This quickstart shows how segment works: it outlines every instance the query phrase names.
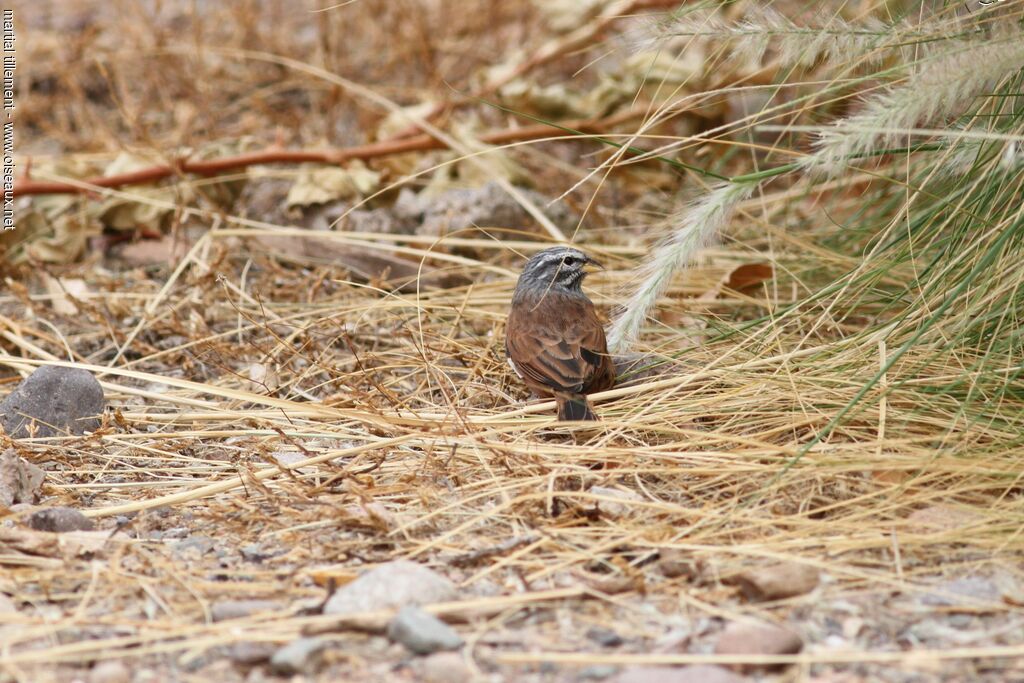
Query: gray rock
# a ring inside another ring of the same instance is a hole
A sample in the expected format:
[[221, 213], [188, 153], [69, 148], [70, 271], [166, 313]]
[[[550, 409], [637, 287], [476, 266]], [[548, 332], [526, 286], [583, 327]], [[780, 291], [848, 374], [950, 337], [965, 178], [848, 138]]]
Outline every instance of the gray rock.
[[306, 638], [297, 639], [278, 649], [271, 657], [270, 666], [273, 672], [282, 675], [290, 675], [304, 673], [311, 673], [321, 665], [322, 653], [326, 646], [326, 642], [319, 638]]
[[463, 640], [456, 631], [435, 616], [415, 606], [410, 605], [402, 608], [390, 623], [387, 632], [388, 637], [404, 646], [415, 654], [429, 654], [444, 650], [455, 650], [462, 646]]
[[281, 605], [275, 601], [255, 600], [228, 600], [215, 603], [211, 608], [211, 619], [216, 622], [246, 617], [259, 612], [275, 612], [281, 610]]
[[[517, 201], [492, 180], [481, 187], [453, 189], [428, 198], [420, 194], [418, 206], [407, 200], [396, 209], [409, 215], [418, 208], [422, 214], [422, 222], [419, 229], [419, 234], [436, 235], [445, 234], [463, 230], [474, 230], [479, 226], [508, 226], [530, 224], [535, 221]], [[534, 202], [547, 217], [558, 226], [565, 228], [575, 223], [574, 217], [563, 202], [550, 203], [550, 199], [532, 190], [519, 188], [520, 192]]]
[[44, 366], [39, 368], [17, 386], [0, 404], [0, 424], [7, 433], [14, 438], [30, 437], [30, 428], [34, 424], [34, 436], [41, 437], [70, 434], [78, 435], [97, 429], [100, 424], [99, 415], [104, 411], [104, 394], [99, 382], [87, 371], [81, 369], [52, 366]]
[[60, 533], [79, 530], [86, 531], [94, 530], [94, 522], [77, 509], [66, 507], [54, 507], [41, 509], [29, 515], [26, 521], [29, 527], [37, 530]]
[[31, 503], [35, 501], [36, 494], [45, 477], [45, 473], [40, 468], [16, 455], [14, 449], [6, 449], [0, 455], [0, 505], [8, 507], [18, 503]]
[[622, 670], [616, 677], [609, 679], [612, 683], [743, 683], [746, 679], [722, 667], [707, 665], [695, 665], [682, 667], [649, 666], [631, 667]]
[[346, 615], [388, 609], [398, 609], [407, 605], [420, 605], [454, 600], [456, 596], [455, 585], [445, 577], [422, 565], [409, 561], [399, 560], [376, 567], [336, 591], [327, 602], [324, 608], [324, 615]]
[[986, 605], [990, 607], [1002, 605], [1002, 592], [996, 582], [986, 576], [974, 576], [972, 577], [961, 577], [938, 584], [934, 593], [927, 593], [922, 597], [921, 601], [924, 605], [949, 607], [964, 606], [979, 608]]
[[[217, 544], [211, 537], [197, 534], [176, 542], [172, 546], [172, 551], [178, 558], [185, 559], [199, 558], [214, 550]], [[166, 534], [162, 531], [160, 538], [163, 538]]]
[[609, 647], [617, 647], [623, 644], [624, 640], [618, 633], [611, 629], [599, 626], [594, 626], [587, 630], [586, 637], [590, 640], [602, 646]]
[[226, 654], [231, 661], [237, 664], [248, 667], [268, 661], [277, 650], [276, 646], [272, 643], [253, 641], [243, 641], [234, 643], [227, 648]]

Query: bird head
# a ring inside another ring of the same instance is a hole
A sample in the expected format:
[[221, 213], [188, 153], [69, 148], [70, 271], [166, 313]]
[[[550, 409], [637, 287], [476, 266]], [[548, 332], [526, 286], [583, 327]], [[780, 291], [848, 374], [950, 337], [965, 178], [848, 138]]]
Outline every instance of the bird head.
[[520, 285], [527, 284], [562, 289], [572, 292], [580, 292], [583, 278], [589, 273], [584, 268], [589, 265], [601, 268], [599, 263], [575, 248], [560, 246], [546, 249], [532, 256], [525, 265], [520, 279]]

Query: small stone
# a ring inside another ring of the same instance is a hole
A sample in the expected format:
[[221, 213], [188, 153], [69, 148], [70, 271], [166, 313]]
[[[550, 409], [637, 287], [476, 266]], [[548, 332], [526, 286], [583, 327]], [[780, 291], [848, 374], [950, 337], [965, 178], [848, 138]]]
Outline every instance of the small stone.
[[752, 601], [763, 601], [778, 600], [805, 594], [811, 592], [819, 583], [819, 571], [815, 568], [804, 564], [794, 563], [779, 563], [768, 566], [747, 570], [738, 576], [737, 580], [745, 596]]
[[212, 605], [211, 610], [212, 621], [217, 622], [246, 617], [262, 612], [277, 612], [283, 608], [278, 602], [263, 600], [228, 600], [218, 602]]
[[618, 672], [618, 667], [611, 665], [595, 665], [582, 668], [576, 677], [580, 680], [603, 680], [612, 676]]
[[[182, 559], [198, 559], [214, 550], [217, 544], [211, 537], [203, 535], [195, 535], [176, 542], [172, 544], [172, 552], [178, 557]], [[173, 538], [174, 529], [161, 533], [161, 538]]]
[[387, 634], [390, 639], [401, 644], [414, 653], [419, 654], [429, 654], [443, 650], [454, 650], [462, 646], [463, 640], [456, 631], [435, 616], [415, 606], [409, 605], [402, 608], [389, 624]]
[[37, 493], [45, 477], [45, 473], [40, 468], [18, 456], [13, 449], [9, 448], [0, 453], [0, 505], [7, 507], [20, 503], [31, 503], [35, 501]]
[[381, 565], [365, 573], [336, 591], [326, 603], [323, 613], [335, 616], [390, 609], [398, 609], [407, 605], [421, 605], [454, 600], [456, 596], [455, 585], [445, 577], [422, 565], [410, 561], [400, 560]]
[[[490, 181], [479, 187], [457, 188], [433, 195], [419, 197], [419, 204], [415, 209], [402, 206], [403, 210], [423, 212], [417, 232], [422, 235], [438, 235], [477, 230], [479, 226], [498, 225], [521, 225], [534, 220], [522, 207], [517, 200], [510, 195], [496, 182]], [[565, 227], [575, 223], [576, 219], [563, 201], [551, 202], [549, 198], [529, 189], [519, 189], [521, 193], [535, 202], [554, 224]]]
[[97, 380], [87, 370], [54, 366], [44, 366], [39, 368], [17, 386], [0, 404], [0, 423], [7, 434], [14, 438], [41, 437], [70, 434], [80, 435], [87, 431], [93, 431], [101, 425], [99, 415], [104, 411], [104, 397], [102, 388]]
[[[794, 632], [786, 628], [770, 624], [730, 623], [721, 633], [713, 651], [718, 654], [743, 655], [778, 655], [795, 654], [801, 651], [803, 647], [802, 639]], [[752, 665], [750, 668], [761, 665]]]
[[618, 633], [613, 630], [599, 626], [595, 626], [587, 630], [586, 637], [590, 640], [604, 647], [617, 647], [623, 644], [624, 640]]
[[614, 678], [610, 679], [611, 683], [744, 683], [744, 678], [722, 667], [707, 665], [693, 665], [695, 666], [675, 667], [649, 666], [631, 667], [624, 669]]
[[259, 563], [277, 556], [284, 554], [285, 550], [274, 549], [270, 549], [265, 545], [261, 543], [252, 543], [242, 546], [239, 550], [240, 554], [246, 561]]
[[127, 666], [120, 660], [109, 660], [98, 662], [91, 670], [89, 676], [89, 683], [130, 683], [131, 679], [131, 673]]
[[422, 662], [422, 676], [421, 680], [425, 683], [469, 683], [472, 679], [472, 673], [465, 662], [461, 654], [453, 652], [438, 652], [424, 658]]
[[267, 642], [249, 641], [242, 641], [230, 645], [227, 650], [227, 656], [235, 663], [246, 667], [255, 665], [270, 660], [277, 649], [275, 645]]
[[668, 548], [660, 551], [657, 566], [660, 572], [667, 578], [685, 577], [691, 579], [697, 579], [701, 573], [701, 566], [700, 561], [677, 549]]
[[270, 667], [276, 673], [282, 675], [290, 675], [302, 673], [310, 673], [319, 667], [322, 659], [321, 655], [326, 646], [326, 642], [319, 638], [312, 638], [304, 637], [293, 641], [275, 651], [270, 659]]
[[26, 521], [30, 528], [41, 531], [61, 533], [72, 531], [90, 531], [94, 529], [94, 522], [78, 510], [70, 507], [54, 507], [39, 510], [29, 515]]

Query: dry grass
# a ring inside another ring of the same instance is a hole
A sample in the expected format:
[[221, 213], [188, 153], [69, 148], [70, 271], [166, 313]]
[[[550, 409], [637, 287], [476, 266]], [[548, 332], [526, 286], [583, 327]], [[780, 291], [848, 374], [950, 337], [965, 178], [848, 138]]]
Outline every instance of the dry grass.
[[[914, 292], [924, 306], [897, 311], [877, 291], [896, 291], [923, 263], [910, 257], [863, 283], [871, 237], [851, 237], [821, 216], [854, 224], [867, 195], [882, 203], [902, 194], [877, 176], [898, 175], [906, 161], [897, 157], [861, 174], [806, 188], [780, 183], [738, 203], [729, 237], [656, 293], [657, 318], [644, 325], [637, 349], [663, 361], [662, 374], [594, 396], [602, 422], [577, 431], [553, 424], [553, 403], [532, 401], [503, 360], [503, 320], [522, 256], [545, 246], [543, 227], [432, 237], [300, 230], [202, 204], [179, 208], [175, 229], [204, 228], [185, 256], [161, 268], [128, 268], [94, 253], [75, 266], [46, 266], [54, 275], [83, 277], [91, 291], [75, 299], [81, 314], [60, 315], [28, 266], [4, 266], [9, 289], [0, 294], [0, 361], [3, 392], [40, 363], [70, 363], [97, 373], [112, 409], [100, 431], [83, 438], [21, 439], [18, 452], [46, 469], [45, 504], [79, 507], [110, 537], [94, 554], [0, 552], [0, 590], [24, 606], [1, 627], [0, 676], [22, 681], [71, 680], [93, 662], [120, 657], [164, 680], [244, 680], [220, 647], [246, 641], [286, 642], [302, 633], [324, 633], [333, 643], [324, 679], [380, 680], [401, 655], [314, 609], [332, 586], [388, 559], [411, 558], [436, 568], [459, 584], [461, 600], [430, 607], [458, 625], [473, 672], [500, 680], [570, 680], [579, 667], [604, 663], [795, 663], [780, 677], [799, 681], [841, 670], [871, 678], [886, 669], [952, 680], [1009, 680], [1022, 675], [1021, 602], [971, 605], [990, 633], [951, 644], [899, 638], [921, 615], [916, 597], [935, 592], [936, 577], [1009, 573], [1021, 581], [1024, 396], [1008, 389], [985, 402], [973, 394], [1019, 379], [1021, 357], [985, 338], [957, 337], [978, 309], [956, 303], [941, 326], [916, 317], [945, 305], [941, 292]], [[155, 21], [134, 3], [80, 4], [117, 23], [92, 22], [52, 49], [81, 53], [52, 87], [25, 97], [26, 150], [106, 155], [137, 144], [151, 151], [283, 128], [290, 145], [360, 144], [393, 102], [410, 103], [448, 83], [469, 90], [474, 72], [524, 39], [539, 20], [527, 5], [479, 1], [478, 11], [420, 10], [418, 3], [361, 4], [309, 17], [283, 3], [248, 3]], [[577, 239], [609, 268], [589, 283], [592, 298], [610, 314], [633, 285], [652, 239], [646, 226], [671, 214], [675, 175], [647, 161], [588, 178], [579, 154], [607, 154], [590, 142], [514, 145], [515, 160], [560, 191], [582, 180], [568, 201], [590, 213]], [[268, 235], [403, 255], [457, 284], [400, 293], [322, 260], [271, 253], [257, 238]], [[776, 657], [709, 655], [720, 620], [789, 622], [806, 636], [803, 654]], [[763, 604], [742, 600], [732, 578], [777, 560], [812, 565], [827, 578], [813, 595]], [[268, 598], [281, 603], [272, 613], [214, 624], [210, 605], [226, 598]], [[774, 276], [743, 293], [719, 286], [737, 265], [770, 262]], [[1011, 250], [998, 263], [1008, 276], [979, 295], [997, 304], [1020, 294]], [[674, 549], [702, 567], [697, 578], [663, 576], [655, 560]], [[599, 44], [538, 69], [539, 79], [584, 65], [606, 48]], [[825, 622], [864, 620], [867, 635], [829, 646]], [[613, 626], [628, 642], [621, 650], [602, 650], [584, 636], [594, 625]], [[253, 43], [263, 52], [299, 61], [306, 69], [226, 56]], [[369, 104], [322, 73], [362, 84], [381, 101]], [[100, 194], [158, 204], [131, 187]], [[23, 78], [42, 78], [55, 61], [27, 65]], [[185, 35], [208, 54], [186, 57], [179, 51]], [[682, 628], [691, 634], [682, 647], [663, 644]], [[480, 107], [483, 120], [506, 123], [504, 113]], [[923, 326], [923, 343], [903, 345]], [[291, 41], [300, 27], [316, 38]], [[346, 19], [367, 31], [342, 32]]]

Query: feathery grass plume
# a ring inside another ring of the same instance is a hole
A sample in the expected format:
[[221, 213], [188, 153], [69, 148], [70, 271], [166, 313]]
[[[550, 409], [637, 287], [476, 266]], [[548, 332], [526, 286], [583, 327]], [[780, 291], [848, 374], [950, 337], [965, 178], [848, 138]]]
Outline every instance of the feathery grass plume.
[[660, 42], [670, 37], [695, 36], [708, 37], [730, 45], [735, 57], [760, 62], [769, 47], [774, 47], [781, 66], [810, 65], [820, 59], [845, 62], [857, 57], [867, 64], [877, 63], [889, 56], [887, 51], [877, 49], [898, 35], [900, 42], [916, 38], [933, 37], [938, 33], [945, 33], [951, 26], [946, 22], [929, 22], [910, 27], [904, 20], [890, 25], [874, 17], [854, 24], [832, 15], [822, 22], [809, 25], [799, 25], [773, 8], [750, 7], [741, 21], [733, 23], [727, 21], [716, 13], [691, 12], [662, 23], [653, 30], [653, 42]]
[[804, 169], [834, 174], [841, 170], [850, 158], [874, 152], [898, 144], [914, 127], [931, 122], [941, 122], [964, 113], [978, 97], [991, 92], [1005, 79], [1024, 68], [1024, 33], [1018, 31], [1012, 40], [986, 44], [963, 44], [963, 49], [928, 60], [905, 80], [865, 100], [860, 111], [837, 122], [834, 130], [823, 131], [815, 144], [815, 152], [803, 158], [800, 163]]
[[685, 208], [672, 222], [677, 226], [668, 241], [654, 250], [654, 256], [642, 270], [642, 283], [626, 303], [623, 311], [613, 322], [608, 334], [609, 348], [617, 352], [625, 351], [638, 337], [645, 318], [676, 272], [692, 260], [698, 251], [707, 246], [727, 223], [736, 204], [750, 196], [757, 183], [730, 183], [717, 187]]
[[1024, 164], [1024, 149], [1020, 140], [991, 140], [983, 138], [971, 138], [961, 139], [953, 134], [948, 144], [949, 153], [939, 170], [942, 175], [951, 176], [969, 173], [977, 169], [979, 163], [990, 163], [998, 170], [1009, 172]]

